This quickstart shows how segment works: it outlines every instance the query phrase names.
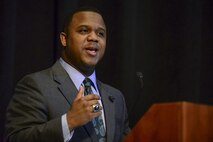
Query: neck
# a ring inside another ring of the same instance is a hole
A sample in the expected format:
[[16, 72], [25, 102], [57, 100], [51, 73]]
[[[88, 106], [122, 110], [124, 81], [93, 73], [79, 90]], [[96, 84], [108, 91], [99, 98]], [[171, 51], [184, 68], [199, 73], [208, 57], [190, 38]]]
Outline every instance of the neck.
[[63, 55], [62, 58], [67, 64], [68, 64], [77, 70], [86, 77], [90, 77], [88, 76], [92, 75], [93, 71], [94, 73], [95, 67], [87, 66], [79, 67], [73, 64], [72, 65], [72, 61], [71, 63], [66, 57], [65, 59]]

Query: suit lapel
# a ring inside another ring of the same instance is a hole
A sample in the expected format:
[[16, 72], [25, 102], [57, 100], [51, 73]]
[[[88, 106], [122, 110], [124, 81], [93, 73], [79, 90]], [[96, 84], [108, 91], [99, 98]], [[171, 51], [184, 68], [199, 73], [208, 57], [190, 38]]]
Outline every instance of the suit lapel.
[[112, 142], [114, 137], [115, 131], [115, 111], [114, 111], [115, 109], [114, 102], [109, 99], [110, 97], [110, 95], [108, 91], [104, 89], [101, 85], [101, 83], [102, 82], [98, 81], [97, 82], [99, 90], [101, 96], [104, 109], [105, 119], [106, 125], [107, 141], [108, 142]]
[[74, 84], [67, 73], [63, 68], [59, 62], [58, 60], [54, 65], [53, 68], [53, 79], [57, 82], [59, 83], [58, 88], [64, 97], [65, 97], [69, 104], [71, 104], [75, 97], [75, 95], [77, 92], [77, 90]]

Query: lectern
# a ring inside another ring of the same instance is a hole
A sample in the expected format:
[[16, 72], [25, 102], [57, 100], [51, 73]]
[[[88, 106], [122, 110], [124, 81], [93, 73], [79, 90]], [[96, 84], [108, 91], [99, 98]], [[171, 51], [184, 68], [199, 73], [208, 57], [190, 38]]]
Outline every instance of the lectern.
[[151, 106], [150, 108], [138, 122], [123, 142], [213, 142], [213, 106], [209, 105], [200, 104], [189, 102], [173, 102], [169, 103], [158, 103]]

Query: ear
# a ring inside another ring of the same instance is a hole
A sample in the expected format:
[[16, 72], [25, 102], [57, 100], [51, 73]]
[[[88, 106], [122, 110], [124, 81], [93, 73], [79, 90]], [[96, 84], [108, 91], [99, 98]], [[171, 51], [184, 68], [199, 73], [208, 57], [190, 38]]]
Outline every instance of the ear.
[[61, 43], [63, 46], [67, 46], [67, 37], [66, 33], [62, 32], [60, 34], [60, 39]]

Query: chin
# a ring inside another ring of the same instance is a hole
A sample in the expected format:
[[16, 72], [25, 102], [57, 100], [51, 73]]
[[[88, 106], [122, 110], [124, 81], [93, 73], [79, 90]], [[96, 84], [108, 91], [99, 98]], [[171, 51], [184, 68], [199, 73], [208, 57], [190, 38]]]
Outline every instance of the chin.
[[98, 63], [99, 60], [91, 60], [93, 61], [88, 61], [86, 64], [86, 65], [88, 68], [93, 67], [95, 67]]

